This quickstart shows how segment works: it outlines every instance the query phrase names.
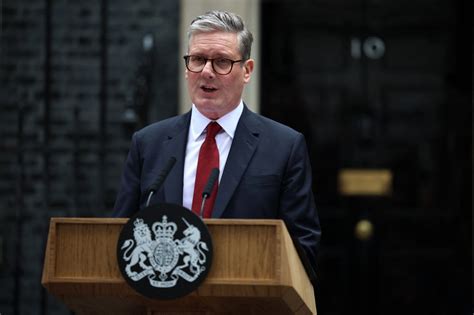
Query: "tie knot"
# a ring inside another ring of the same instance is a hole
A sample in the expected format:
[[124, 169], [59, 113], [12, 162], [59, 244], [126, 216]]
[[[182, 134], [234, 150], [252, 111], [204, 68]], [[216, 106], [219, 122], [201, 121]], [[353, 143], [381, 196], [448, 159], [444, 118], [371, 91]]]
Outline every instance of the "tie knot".
[[207, 127], [207, 131], [206, 138], [215, 138], [215, 137], [217, 134], [222, 128], [217, 122], [210, 122]]

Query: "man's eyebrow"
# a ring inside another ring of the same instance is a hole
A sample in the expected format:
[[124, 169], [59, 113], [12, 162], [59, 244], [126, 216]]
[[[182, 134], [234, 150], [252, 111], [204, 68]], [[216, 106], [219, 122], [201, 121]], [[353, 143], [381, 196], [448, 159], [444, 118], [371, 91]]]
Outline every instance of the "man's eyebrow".
[[223, 53], [218, 53], [214, 55], [212, 55], [212, 57], [209, 55], [201, 53], [190, 53], [189, 55], [202, 57], [208, 59], [217, 59], [221, 58], [228, 59], [232, 60], [232, 57], [230, 55]]

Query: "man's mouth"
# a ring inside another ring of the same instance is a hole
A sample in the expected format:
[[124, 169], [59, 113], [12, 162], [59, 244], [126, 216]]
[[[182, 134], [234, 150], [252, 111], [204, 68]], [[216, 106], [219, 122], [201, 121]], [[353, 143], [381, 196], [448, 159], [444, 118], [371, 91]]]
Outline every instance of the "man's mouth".
[[203, 85], [205, 86], [201, 86], [201, 88], [204, 92], [209, 93], [211, 93], [217, 90], [218, 89], [212, 86]]

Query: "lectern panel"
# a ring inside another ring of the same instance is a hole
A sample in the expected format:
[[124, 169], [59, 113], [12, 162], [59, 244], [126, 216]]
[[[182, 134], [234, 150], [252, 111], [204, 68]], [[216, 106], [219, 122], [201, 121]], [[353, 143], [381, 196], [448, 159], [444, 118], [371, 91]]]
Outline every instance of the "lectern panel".
[[59, 224], [57, 234], [62, 236], [56, 239], [57, 248], [56, 277], [69, 277], [120, 278], [120, 272], [117, 267], [116, 260], [116, 244], [121, 226], [117, 225], [101, 225], [99, 226], [91, 224], [73, 224], [68, 227]]
[[209, 225], [209, 229], [215, 243], [214, 248], [214, 261], [213, 266], [219, 266], [219, 268], [212, 268], [208, 278], [219, 280], [227, 279], [232, 281], [245, 280], [277, 280], [276, 264], [279, 260], [280, 253], [279, 249], [281, 240], [277, 238], [276, 225], [256, 225], [240, 226], [228, 225], [224, 227]]

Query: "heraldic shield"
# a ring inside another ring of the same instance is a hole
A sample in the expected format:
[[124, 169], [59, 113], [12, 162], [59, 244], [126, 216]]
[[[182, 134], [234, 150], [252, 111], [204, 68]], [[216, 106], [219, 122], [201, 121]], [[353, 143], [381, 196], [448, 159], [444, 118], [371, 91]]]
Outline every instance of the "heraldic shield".
[[156, 205], [150, 206], [140, 211], [128, 221], [121, 231], [117, 245], [117, 256], [119, 268], [126, 282], [139, 293], [147, 297], [161, 299], [172, 299], [184, 296], [195, 290], [200, 285], [207, 275], [211, 267], [213, 255], [213, 246], [211, 237], [207, 227], [201, 219], [190, 210], [178, 205], [161, 203]]

